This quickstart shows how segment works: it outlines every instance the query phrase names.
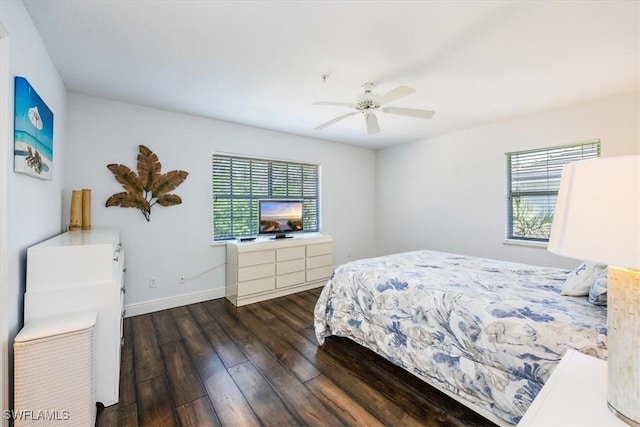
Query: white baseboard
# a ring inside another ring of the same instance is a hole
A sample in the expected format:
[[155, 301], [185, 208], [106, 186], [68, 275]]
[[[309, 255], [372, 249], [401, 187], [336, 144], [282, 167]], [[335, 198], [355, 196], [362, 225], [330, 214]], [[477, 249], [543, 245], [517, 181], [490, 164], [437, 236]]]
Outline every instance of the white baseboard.
[[163, 298], [133, 304], [125, 305], [125, 317], [130, 317], [154, 312], [181, 306], [225, 297], [225, 288], [223, 287], [194, 293]]

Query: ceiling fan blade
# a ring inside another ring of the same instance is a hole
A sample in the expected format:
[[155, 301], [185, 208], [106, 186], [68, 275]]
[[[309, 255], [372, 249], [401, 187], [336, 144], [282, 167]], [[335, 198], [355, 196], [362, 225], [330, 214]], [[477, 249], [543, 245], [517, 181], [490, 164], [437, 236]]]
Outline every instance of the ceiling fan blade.
[[411, 108], [391, 107], [384, 107], [379, 109], [385, 113], [401, 115], [420, 118], [426, 119], [430, 119], [435, 113], [434, 111], [418, 109]]
[[388, 103], [392, 102], [400, 98], [411, 94], [417, 91], [406, 86], [400, 86], [383, 95], [378, 99], [379, 105], [384, 105]]
[[353, 107], [353, 104], [344, 102], [324, 102], [320, 101], [322, 102], [315, 102], [311, 105], [319, 105], [332, 106], [336, 106]]
[[354, 112], [348, 113], [333, 119], [318, 126], [313, 129], [315, 130], [321, 130], [331, 125], [348, 117], [360, 113], [358, 111]]
[[365, 118], [368, 134], [372, 134], [380, 132], [380, 129], [379, 124], [377, 118], [374, 114], [370, 113], [366, 114], [365, 113]]

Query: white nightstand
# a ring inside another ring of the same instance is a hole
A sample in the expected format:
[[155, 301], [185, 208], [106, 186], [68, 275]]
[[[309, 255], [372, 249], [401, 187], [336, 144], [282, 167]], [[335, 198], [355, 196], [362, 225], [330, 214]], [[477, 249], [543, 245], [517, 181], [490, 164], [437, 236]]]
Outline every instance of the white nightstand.
[[629, 427], [624, 422], [611, 413], [607, 406], [607, 365], [605, 361], [589, 356], [573, 350], [568, 350], [540, 392], [519, 423], [518, 427], [548, 427], [557, 426], [568, 427], [572, 426], [579, 427], [595, 426], [599, 427], [614, 426]]

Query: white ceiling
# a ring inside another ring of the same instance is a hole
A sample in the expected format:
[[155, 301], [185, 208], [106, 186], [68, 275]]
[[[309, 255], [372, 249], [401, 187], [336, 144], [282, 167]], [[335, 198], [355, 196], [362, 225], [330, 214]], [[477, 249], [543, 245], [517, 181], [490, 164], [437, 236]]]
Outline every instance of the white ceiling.
[[[69, 91], [371, 148], [381, 148], [512, 117], [639, 89], [640, 83], [640, 2], [636, 0], [618, 1], [191, 1], [23, 0]], [[384, 93], [402, 84], [418, 91], [389, 105], [436, 110], [434, 118], [427, 120], [378, 113], [381, 133], [368, 136], [363, 117], [355, 115], [319, 132], [312, 128], [350, 110], [344, 108], [312, 105], [315, 100], [351, 102], [361, 91], [362, 82], [376, 82], [376, 92]], [[330, 74], [324, 84], [320, 76]]]

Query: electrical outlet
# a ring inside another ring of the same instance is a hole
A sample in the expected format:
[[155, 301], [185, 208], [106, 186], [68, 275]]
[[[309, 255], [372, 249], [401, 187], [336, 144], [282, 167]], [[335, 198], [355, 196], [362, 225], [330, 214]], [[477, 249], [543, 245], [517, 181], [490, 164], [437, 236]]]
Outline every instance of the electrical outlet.
[[157, 278], [154, 276], [149, 278], [149, 287], [152, 288], [156, 288], [157, 286]]

